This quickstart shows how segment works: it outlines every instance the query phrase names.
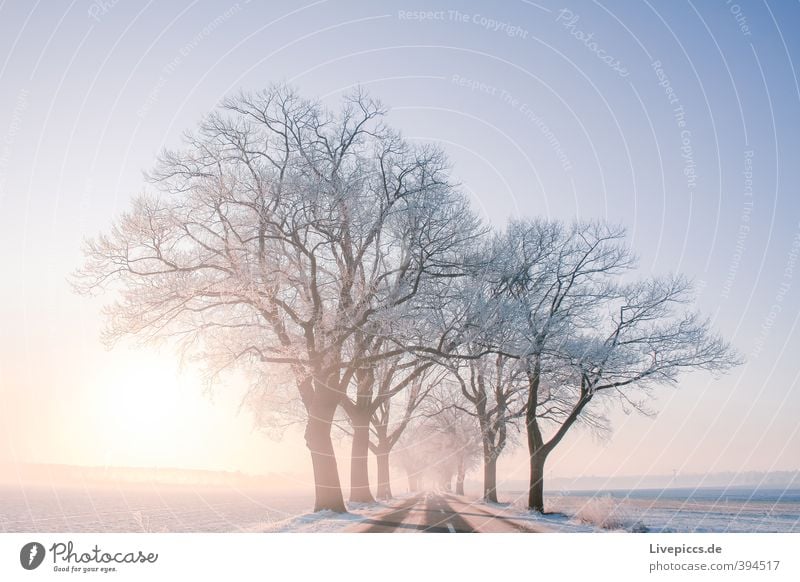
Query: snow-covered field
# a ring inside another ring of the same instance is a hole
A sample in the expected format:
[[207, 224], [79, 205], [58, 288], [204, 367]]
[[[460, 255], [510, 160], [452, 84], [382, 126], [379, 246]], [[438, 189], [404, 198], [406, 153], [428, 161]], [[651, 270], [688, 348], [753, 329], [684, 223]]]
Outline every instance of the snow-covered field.
[[[553, 514], [541, 517], [556, 524], [563, 521], [567, 529], [583, 524], [607, 531], [666, 532], [800, 532], [800, 490], [768, 489], [709, 488], [705, 489], [680, 489], [599, 492], [552, 493], [546, 498], [545, 509]], [[505, 497], [512, 500], [511, 507], [520, 516], [530, 515], [524, 508], [524, 496], [519, 493], [509, 493]]]
[[[4, 487], [0, 488], [0, 532], [333, 532], [345, 530], [388, 509], [386, 503], [349, 505], [350, 513], [343, 515], [326, 512], [311, 513], [312, 499], [310, 493], [280, 495], [246, 490], [165, 486], [131, 486], [111, 488], [83, 487]], [[505, 491], [499, 495], [506, 502], [497, 505], [474, 501], [485, 509], [506, 516], [542, 531], [592, 532], [607, 531], [676, 532], [800, 532], [800, 490], [682, 490], [563, 494], [551, 493], [545, 502], [548, 514], [540, 515], [524, 510], [523, 495]]]
[[0, 486], [0, 531], [13, 532], [213, 532], [247, 531], [252, 525], [279, 522], [306, 512], [313, 504], [313, 497], [310, 493], [290, 494], [260, 493], [256, 491], [217, 487], [197, 487], [122, 485], [118, 487], [50, 487], [44, 486], [26, 487]]

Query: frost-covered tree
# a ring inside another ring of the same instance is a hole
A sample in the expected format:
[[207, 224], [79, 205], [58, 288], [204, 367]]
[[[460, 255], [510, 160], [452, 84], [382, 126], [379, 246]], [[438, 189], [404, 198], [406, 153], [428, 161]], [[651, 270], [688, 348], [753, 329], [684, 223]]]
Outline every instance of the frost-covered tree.
[[518, 323], [508, 316], [508, 300], [503, 295], [500, 284], [492, 279], [497, 261], [504, 263], [504, 249], [488, 240], [483, 244], [474, 248], [465, 262], [465, 276], [451, 281], [446, 294], [440, 295], [426, 314], [429, 322], [428, 333], [441, 338], [437, 346], [422, 346], [421, 351], [436, 362], [448, 375], [448, 379], [432, 391], [432, 405], [437, 415], [471, 416], [475, 419], [480, 430], [484, 467], [484, 497], [496, 502], [496, 473], [497, 459], [507, 444], [510, 425], [524, 413], [523, 398], [524, 371], [518, 360], [501, 353], [508, 340], [515, 337], [516, 332], [508, 328]]
[[434, 435], [439, 447], [439, 456], [433, 464], [445, 481], [449, 483], [451, 474], [455, 476], [455, 494], [464, 495], [465, 474], [480, 465], [481, 455], [484, 450], [482, 428], [469, 407], [469, 403], [459, 389], [457, 384], [450, 379], [443, 379], [424, 406], [426, 414], [426, 429]]
[[[353, 394], [343, 399], [342, 406], [348, 418], [352, 437], [351, 460], [351, 501], [362, 502], [374, 501], [369, 484], [368, 457], [370, 450], [376, 455], [378, 463], [378, 498], [387, 499], [391, 497], [388, 454], [407, 425], [414, 412], [429, 390], [426, 380], [429, 375], [431, 364], [411, 355], [402, 353], [378, 361], [356, 371]], [[404, 414], [398, 423], [391, 423], [390, 416], [393, 401], [404, 400]], [[385, 348], [377, 347], [376, 355]]]
[[[541, 408], [546, 405], [540, 390], [536, 405], [540, 413], [530, 427], [531, 481], [528, 504], [532, 510], [544, 511], [543, 493], [544, 468], [547, 457], [581, 418], [591, 414], [589, 404], [599, 399], [615, 398], [631, 409], [647, 412], [646, 401], [653, 388], [660, 385], [677, 383], [681, 373], [694, 370], [723, 372], [740, 363], [740, 357], [720, 336], [712, 332], [710, 322], [688, 307], [692, 301], [692, 286], [686, 278], [678, 276], [645, 279], [638, 282], [621, 285], [614, 293], [595, 305], [596, 323], [593, 328], [576, 330], [561, 346], [558, 356], [561, 364], [552, 374], [546, 393], [550, 400], [558, 402], [558, 414], [542, 419]], [[547, 432], [542, 427], [549, 425]]]
[[497, 464], [500, 456], [512, 439], [516, 430], [516, 422], [524, 415], [525, 409], [524, 391], [525, 381], [524, 370], [519, 361], [504, 355], [491, 354], [474, 360], [468, 360], [465, 365], [454, 368], [453, 374], [457, 380], [464, 401], [452, 404], [462, 412], [476, 419], [480, 432], [480, 439], [483, 463], [483, 498], [488, 501], [497, 502]]
[[474, 418], [448, 403], [453, 398], [460, 398], [460, 395], [457, 390], [444, 390], [440, 393], [445, 399], [434, 398], [427, 401], [426, 409], [401, 437], [394, 460], [407, 474], [410, 492], [427, 487], [452, 491], [454, 481], [456, 494], [464, 494], [465, 475], [480, 462], [480, 434]]
[[305, 440], [311, 456], [315, 482], [315, 509], [345, 510], [331, 436], [332, 420], [358, 370], [391, 354], [371, 352], [373, 322], [398, 318], [428, 280], [450, 276], [480, 228], [465, 199], [449, 181], [446, 157], [436, 147], [412, 145], [385, 125], [383, 107], [359, 91], [347, 96], [335, 113], [281, 85], [227, 100], [189, 135], [182, 150], [164, 152], [150, 177], [155, 190], [137, 197], [107, 233], [91, 239], [85, 245], [86, 263], [75, 279], [79, 290], [111, 289], [117, 299], [107, 308], [109, 340], [131, 334], [147, 339], [171, 337], [189, 350], [241, 364], [284, 366], [290, 373], [306, 418]]
[[[438, 379], [428, 363], [415, 367], [415, 373], [406, 374], [401, 380], [392, 382], [391, 377], [396, 373], [392, 366], [384, 368], [381, 373], [374, 408], [371, 419], [369, 448], [377, 458], [377, 498], [382, 499], [390, 499], [392, 495], [390, 467], [390, 455], [394, 447], [410, 424], [416, 417], [417, 411]], [[400, 414], [392, 413], [399, 408]], [[396, 398], [397, 393], [402, 397]]]
[[634, 257], [624, 242], [625, 230], [598, 222], [564, 224], [553, 221], [514, 221], [497, 241], [508, 251], [492, 278], [507, 300], [506, 309], [518, 322], [512, 327], [519, 335], [500, 350], [523, 362], [528, 385], [525, 420], [530, 465], [529, 508], [543, 512], [543, 484], [545, 459], [579, 420], [597, 425], [598, 419], [587, 406], [598, 393], [614, 391], [632, 403], [654, 385], [676, 381], [679, 372], [698, 369], [724, 371], [739, 361], [730, 346], [712, 331], [708, 321], [681, 309], [690, 301], [689, 286], [684, 278], [652, 279], [630, 286], [619, 281], [634, 268]]

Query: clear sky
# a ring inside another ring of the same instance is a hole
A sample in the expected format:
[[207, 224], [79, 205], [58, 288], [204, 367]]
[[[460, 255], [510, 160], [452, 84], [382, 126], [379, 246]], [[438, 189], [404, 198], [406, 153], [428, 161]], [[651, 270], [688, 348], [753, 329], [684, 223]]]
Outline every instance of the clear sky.
[[[363, 85], [391, 109], [390, 122], [412, 139], [440, 142], [452, 158], [454, 172], [487, 220], [499, 225], [511, 215], [604, 218], [627, 225], [644, 274], [680, 271], [697, 280], [700, 306], [748, 360], [745, 365], [717, 381], [699, 373], [657, 393], [657, 418], [614, 413], [614, 433], [602, 442], [583, 432], [571, 436], [553, 456], [549, 468], [557, 476], [800, 469], [800, 386], [798, 382], [800, 295], [800, 90], [798, 86], [800, 5], [795, 2], [652, 1], [366, 2], [136, 2], [124, 0], [53, 2], [0, 1], [0, 465], [8, 472], [20, 461], [87, 464], [150, 465], [306, 473], [309, 465], [300, 435], [290, 431], [277, 443], [255, 431], [249, 413], [238, 410], [239, 386], [205, 395], [192, 368], [180, 374], [170, 349], [137, 349], [125, 344], [107, 352], [98, 341], [101, 302], [73, 295], [65, 279], [80, 263], [80, 239], [104, 230], [143, 185], [142, 175], [162, 147], [179, 145], [180, 135], [226, 96], [281, 80], [295, 84], [305, 95], [333, 102], [355, 83]], [[504, 473], [526, 468], [518, 456], [506, 457]]]

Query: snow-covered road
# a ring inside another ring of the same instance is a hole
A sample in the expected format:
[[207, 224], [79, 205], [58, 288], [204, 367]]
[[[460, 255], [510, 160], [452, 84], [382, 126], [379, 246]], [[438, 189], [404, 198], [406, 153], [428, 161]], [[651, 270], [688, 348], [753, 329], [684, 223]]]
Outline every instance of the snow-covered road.
[[344, 531], [366, 533], [412, 532], [455, 533], [489, 532], [494, 533], [513, 533], [518, 532], [531, 533], [541, 531], [528, 525], [524, 525], [513, 519], [513, 515], [505, 515], [502, 511], [487, 507], [450, 494], [424, 493], [404, 500], [385, 512], [368, 518]]

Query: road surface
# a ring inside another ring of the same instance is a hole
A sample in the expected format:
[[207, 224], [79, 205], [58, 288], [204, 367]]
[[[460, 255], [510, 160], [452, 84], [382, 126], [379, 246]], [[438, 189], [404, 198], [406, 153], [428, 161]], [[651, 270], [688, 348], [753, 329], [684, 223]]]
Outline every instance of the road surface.
[[366, 533], [415, 532], [446, 533], [508, 533], [515, 532], [532, 533], [538, 531], [529, 525], [522, 525], [503, 513], [502, 508], [491, 508], [484, 505], [471, 504], [467, 499], [454, 495], [438, 493], [423, 493], [416, 496], [403, 500], [382, 514], [368, 518], [346, 531]]

